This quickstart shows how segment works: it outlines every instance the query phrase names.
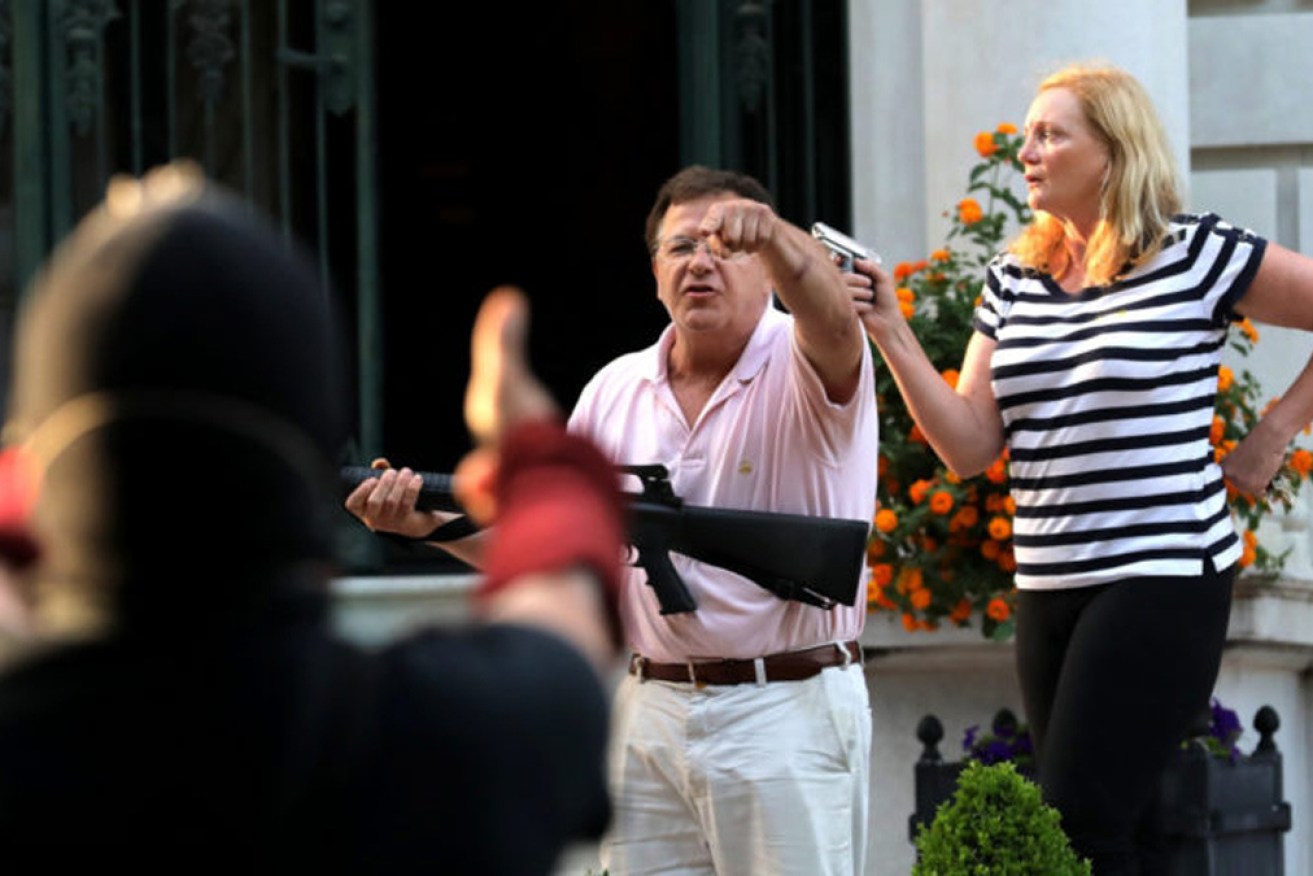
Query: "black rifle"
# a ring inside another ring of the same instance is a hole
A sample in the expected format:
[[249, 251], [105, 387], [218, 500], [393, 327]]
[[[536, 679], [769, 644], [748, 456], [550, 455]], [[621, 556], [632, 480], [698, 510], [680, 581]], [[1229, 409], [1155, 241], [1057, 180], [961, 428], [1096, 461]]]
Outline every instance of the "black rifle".
[[[637, 476], [643, 485], [641, 494], [627, 493], [629, 538], [665, 615], [696, 610], [696, 603], [669, 558], [672, 551], [744, 576], [777, 596], [829, 610], [837, 604], [855, 605], [869, 528], [866, 521], [780, 513], [721, 509], [688, 505], [672, 491], [666, 467], [659, 465], [620, 465], [618, 470]], [[462, 511], [454, 496], [452, 475], [419, 472], [424, 482], [416, 506], [422, 510]], [[380, 471], [358, 466], [342, 467], [341, 482], [345, 494]]]

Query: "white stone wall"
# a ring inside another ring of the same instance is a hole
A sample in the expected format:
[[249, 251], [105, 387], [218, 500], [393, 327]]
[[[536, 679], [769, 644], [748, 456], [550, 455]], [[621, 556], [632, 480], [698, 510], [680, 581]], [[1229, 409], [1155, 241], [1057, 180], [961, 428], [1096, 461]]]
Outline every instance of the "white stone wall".
[[[1270, 0], [1255, 2], [1211, 0], [1192, 3], [1189, 25], [1191, 151], [1191, 206], [1211, 210], [1250, 228], [1281, 245], [1313, 256], [1313, 27], [1313, 5], [1305, 0]], [[1287, 798], [1292, 803], [1293, 827], [1286, 840], [1286, 873], [1313, 873], [1313, 762], [1313, 667], [1307, 643], [1313, 619], [1313, 535], [1308, 524], [1313, 513], [1313, 490], [1307, 490], [1291, 514], [1264, 526], [1260, 534], [1265, 546], [1289, 550], [1281, 600], [1269, 595], [1242, 604], [1232, 620], [1232, 645], [1218, 683], [1218, 693], [1245, 717], [1247, 728], [1255, 710], [1265, 703], [1275, 707], [1283, 720], [1277, 739], [1285, 760]], [[1228, 356], [1232, 368], [1247, 368], [1258, 377], [1267, 398], [1281, 394], [1309, 359], [1313, 341], [1306, 335], [1258, 323], [1260, 341], [1251, 357]], [[1310, 448], [1310, 439], [1302, 435], [1296, 442]], [[1290, 645], [1302, 637], [1305, 646]]]

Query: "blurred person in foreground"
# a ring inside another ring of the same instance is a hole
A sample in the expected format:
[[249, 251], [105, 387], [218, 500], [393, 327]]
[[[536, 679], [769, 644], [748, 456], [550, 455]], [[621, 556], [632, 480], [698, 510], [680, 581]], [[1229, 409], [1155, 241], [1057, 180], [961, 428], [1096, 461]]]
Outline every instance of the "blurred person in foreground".
[[1172, 152], [1150, 99], [1135, 78], [1113, 66], [1072, 65], [1043, 80], [1030, 107], [1020, 152], [1034, 220], [990, 266], [955, 390], [938, 375], [899, 311], [890, 277], [871, 262], [857, 262], [877, 288], [854, 294], [855, 307], [889, 366], [916, 421], [944, 462], [961, 477], [978, 474], [1007, 449], [1015, 514], [1017, 661], [1024, 706], [1037, 751], [1039, 780], [1078, 852], [1092, 860], [1094, 876], [1158, 872], [1152, 848], [1137, 847], [1136, 830], [1174, 749], [1207, 703], [1219, 671], [1240, 544], [1227, 502], [1228, 486], [1254, 496], [1269, 487], [1293, 438], [1313, 417], [1313, 363], [1305, 365], [1285, 394], [1219, 464], [1210, 439], [1221, 358], [1230, 325], [1244, 318], [1313, 331], [1313, 261], [1207, 213], [1183, 213]]
[[565, 433], [558, 410], [524, 363], [527, 305], [515, 289], [493, 290], [476, 323], [466, 417], [480, 445], [461, 465], [463, 500], [499, 525], [474, 603], [481, 622], [463, 629], [418, 631], [372, 652], [344, 643], [330, 629], [328, 585], [336, 458], [344, 437], [336, 326], [309, 264], [247, 208], [183, 167], [170, 165], [136, 181], [121, 180], [51, 259], [22, 314], [1, 494], [28, 508], [29, 516], [11, 514], [0, 546], [25, 583], [9, 602], [24, 604], [26, 644], [0, 674], [0, 841], [6, 867], [19, 860], [59, 873], [74, 860], [147, 872], [549, 873], [566, 842], [598, 836], [610, 816], [604, 781], [607, 704], [601, 678], [614, 660], [622, 510], [613, 469], [592, 445]]

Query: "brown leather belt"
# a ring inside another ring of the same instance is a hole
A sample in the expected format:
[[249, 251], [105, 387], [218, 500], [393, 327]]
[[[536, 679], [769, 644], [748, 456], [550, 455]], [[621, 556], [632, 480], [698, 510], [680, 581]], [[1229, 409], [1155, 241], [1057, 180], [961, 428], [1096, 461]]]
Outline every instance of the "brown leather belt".
[[655, 663], [637, 654], [632, 655], [629, 664], [629, 672], [641, 680], [650, 679], [669, 682], [680, 682], [701, 685], [731, 685], [775, 681], [799, 681], [813, 677], [826, 668], [863, 662], [860, 643], [853, 641], [827, 644], [799, 651], [773, 654], [755, 659], [733, 659], [702, 661], [683, 663]]

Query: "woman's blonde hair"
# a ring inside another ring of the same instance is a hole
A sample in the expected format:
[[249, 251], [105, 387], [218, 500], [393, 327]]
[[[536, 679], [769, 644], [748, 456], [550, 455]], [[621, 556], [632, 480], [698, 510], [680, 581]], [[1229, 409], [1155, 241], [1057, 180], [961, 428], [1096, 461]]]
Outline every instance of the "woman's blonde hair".
[[[1087, 285], [1103, 285], [1115, 279], [1130, 264], [1140, 263], [1158, 252], [1172, 217], [1182, 209], [1178, 177], [1168, 138], [1148, 94], [1133, 76], [1113, 66], [1100, 64], [1078, 64], [1065, 67], [1041, 81], [1037, 93], [1056, 88], [1066, 88], [1076, 97], [1089, 124], [1108, 149], [1109, 167], [1101, 195], [1098, 223], [1086, 245], [1084, 266]], [[1024, 229], [1008, 249], [1024, 263], [1060, 276], [1069, 257], [1064, 245], [1065, 229], [1060, 219], [1039, 210], [1033, 222]]]

